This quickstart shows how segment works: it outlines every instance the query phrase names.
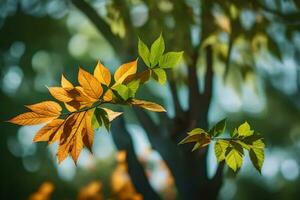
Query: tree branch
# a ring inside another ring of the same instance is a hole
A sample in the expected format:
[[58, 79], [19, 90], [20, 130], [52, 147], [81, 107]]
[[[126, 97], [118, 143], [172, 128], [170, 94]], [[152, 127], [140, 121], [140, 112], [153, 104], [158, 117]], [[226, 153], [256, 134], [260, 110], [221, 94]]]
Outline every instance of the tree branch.
[[143, 195], [144, 199], [149, 200], [159, 200], [160, 198], [156, 192], [155, 192], [151, 186], [145, 173], [143, 167], [138, 160], [138, 159], [134, 151], [133, 142], [132, 144], [132, 139], [125, 126], [125, 122], [123, 117], [120, 117], [116, 119], [112, 125], [112, 135], [114, 142], [119, 150], [125, 150], [127, 154], [126, 161], [128, 165], [128, 172], [135, 187], [138, 192]]
[[82, 12], [86, 15], [86, 16], [95, 26], [101, 34], [112, 46], [115, 51], [118, 52], [118, 49], [120, 49], [121, 39], [113, 34], [109, 25], [100, 17], [95, 9], [88, 3], [84, 0], [71, 0], [74, 5]]

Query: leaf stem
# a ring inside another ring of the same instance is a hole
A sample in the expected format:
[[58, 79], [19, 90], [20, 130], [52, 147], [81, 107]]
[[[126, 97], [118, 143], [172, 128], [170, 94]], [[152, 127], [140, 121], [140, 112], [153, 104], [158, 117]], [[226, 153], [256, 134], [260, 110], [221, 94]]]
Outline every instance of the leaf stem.
[[81, 109], [71, 112], [62, 113], [60, 116], [63, 117], [67, 116], [67, 117], [72, 114], [77, 113], [78, 113], [90, 110], [91, 109], [95, 108], [102, 104], [104, 102], [101, 100], [99, 100], [95, 102], [92, 106]]

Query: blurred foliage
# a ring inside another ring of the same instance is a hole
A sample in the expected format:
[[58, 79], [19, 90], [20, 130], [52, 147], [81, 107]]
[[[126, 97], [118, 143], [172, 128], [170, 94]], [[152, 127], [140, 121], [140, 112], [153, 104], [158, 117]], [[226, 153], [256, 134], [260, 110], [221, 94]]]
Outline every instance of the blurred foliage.
[[[176, 1], [164, 0], [129, 0], [125, 1], [107, 0], [85, 0], [100, 17], [108, 28], [101, 26], [101, 35], [98, 31], [99, 27], [77, 7], [80, 0], [5, 0], [0, 2], [0, 65], [1, 69], [0, 90], [1, 105], [0, 114], [0, 128], [1, 176], [0, 199], [26, 199], [32, 194], [37, 197], [43, 189], [38, 187], [47, 180], [55, 187], [51, 199], [72, 199], [95, 192], [96, 198], [111, 197], [111, 175], [115, 172], [116, 162], [112, 155], [114, 148], [106, 150], [111, 137], [104, 133], [98, 134], [96, 155], [92, 158], [87, 155], [82, 155], [84, 165], [78, 167], [75, 172], [68, 160], [60, 166], [56, 165], [53, 151], [45, 145], [34, 145], [31, 141], [36, 128], [20, 129], [2, 122], [21, 112], [24, 105], [40, 101], [47, 98], [45, 85], [58, 85], [60, 73], [72, 75], [71, 80], [76, 80], [77, 64], [91, 70], [98, 58], [114, 71], [120, 63], [137, 58], [138, 50], [138, 35], [148, 45], [158, 34], [163, 33], [167, 47], [166, 51], [172, 50], [176, 51], [184, 50], [184, 60], [170, 74], [170, 82], [176, 80], [180, 105], [186, 110], [189, 103], [187, 98], [190, 81], [188, 66], [196, 66], [201, 92], [205, 90], [203, 83], [207, 74], [205, 64], [207, 56], [206, 51], [207, 47], [212, 47], [214, 68], [213, 91], [208, 118], [211, 125], [227, 116], [229, 120], [227, 124], [228, 129], [232, 129], [242, 123], [245, 119], [264, 136], [266, 144], [266, 159], [261, 176], [248, 166], [250, 158], [245, 160], [245, 165], [237, 177], [229, 171], [225, 170], [225, 177], [219, 199], [297, 199], [299, 195], [299, 176], [300, 128], [299, 124], [300, 94], [299, 90], [300, 38], [299, 31], [300, 23], [299, 0], [254, 0], [250, 1], [232, 0], [201, 1], [195, 0]], [[151, 86], [144, 88], [139, 95], [165, 105], [171, 117], [175, 116], [176, 108], [172, 109], [173, 101], [168, 88], [172, 89], [172, 83], [165, 89], [160, 89], [152, 82]], [[126, 121], [132, 124], [138, 124], [136, 117], [132, 114], [126, 114]], [[138, 159], [148, 159], [144, 164], [146, 169], [151, 156], [147, 157], [144, 152]], [[177, 118], [172, 129], [182, 126], [181, 119]], [[213, 172], [215, 161], [206, 163]], [[173, 191], [164, 199], [175, 199]], [[163, 121], [160, 117], [150, 115], [157, 122]], [[198, 101], [195, 110], [202, 108]], [[147, 168], [153, 170], [157, 163]], [[162, 196], [166, 193], [166, 189], [160, 191]], [[189, 154], [193, 146], [187, 146]], [[105, 153], [105, 148], [108, 156], [99, 156]], [[152, 174], [148, 177], [160, 177]], [[69, 173], [71, 178], [64, 177]], [[167, 153], [172, 154], [173, 149]]]

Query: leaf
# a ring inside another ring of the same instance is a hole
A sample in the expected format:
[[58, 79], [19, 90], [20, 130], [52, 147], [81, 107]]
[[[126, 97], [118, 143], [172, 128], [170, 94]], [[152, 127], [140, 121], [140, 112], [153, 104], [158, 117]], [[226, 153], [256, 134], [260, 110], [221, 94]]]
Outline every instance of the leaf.
[[250, 129], [250, 125], [246, 122], [244, 123], [238, 127], [237, 132], [238, 136], [249, 136], [253, 135], [254, 131]]
[[140, 56], [146, 65], [146, 66], [150, 67], [150, 60], [149, 62], [150, 53], [149, 49], [145, 43], [143, 43], [143, 41], [139, 39], [138, 42], [138, 51]]
[[157, 65], [161, 57], [162, 56], [165, 49], [164, 39], [163, 38], [161, 34], [154, 42], [151, 46], [150, 55], [150, 63], [151, 67], [153, 67]]
[[209, 132], [211, 134], [215, 137], [218, 137], [219, 136], [225, 131], [226, 127], [226, 119], [223, 119], [213, 126]]
[[122, 112], [116, 112], [107, 108], [102, 108], [107, 114], [109, 121], [111, 122], [116, 118], [122, 114]]
[[30, 105], [25, 106], [34, 112], [41, 115], [53, 116], [54, 117], [59, 117], [61, 113], [62, 108], [61, 107], [59, 104], [53, 101], [44, 101], [36, 104]]
[[99, 62], [98, 62], [94, 70], [94, 75], [98, 81], [102, 84], [103, 84], [107, 86], [109, 86], [111, 81], [111, 74], [109, 70], [103, 65]]
[[154, 69], [153, 70], [152, 77], [162, 85], [165, 84], [166, 80], [167, 80], [167, 76], [165, 70], [158, 68]]
[[63, 88], [61, 87], [48, 87], [48, 89], [51, 95], [56, 99], [62, 102], [69, 102], [73, 100], [72, 96]]
[[210, 143], [211, 139], [209, 135], [209, 134], [204, 131], [205, 132], [197, 132], [190, 134], [182, 140], [179, 144], [183, 144], [188, 143], [195, 142], [199, 143], [200, 147], [202, 147], [206, 146]]
[[264, 161], [264, 142], [263, 144], [262, 140], [259, 140], [255, 142], [249, 152], [250, 160], [251, 158], [252, 163], [257, 170], [261, 173], [261, 171]]
[[214, 148], [216, 157], [219, 162], [223, 161], [225, 158], [225, 154], [226, 150], [228, 147], [230, 143], [228, 142], [230, 141], [224, 140], [218, 140], [215, 144]]
[[83, 148], [83, 145], [82, 132], [85, 126], [85, 118], [87, 114], [87, 111], [84, 112], [76, 113], [71, 114], [66, 120], [65, 124], [64, 125], [63, 132], [61, 135], [59, 146], [57, 154], [58, 160], [60, 164], [67, 156], [70, 153], [76, 165], [76, 163], [78, 158], [82, 148]]
[[129, 83], [127, 86], [128, 87], [130, 91], [129, 92], [129, 96], [130, 98], [134, 97], [138, 89], [140, 84], [140, 80], [138, 79], [139, 80], [135, 80]]
[[95, 109], [90, 109], [92, 110], [87, 111], [87, 114], [85, 118], [85, 126], [82, 132], [82, 137], [84, 145], [88, 148], [91, 153], [92, 151], [92, 149], [94, 137], [94, 130], [92, 124], [92, 118], [94, 115], [94, 113]]
[[58, 140], [63, 130], [64, 119], [55, 119], [54, 120], [45, 125], [44, 127], [40, 129], [33, 139], [33, 142], [37, 142], [46, 141], [50, 144]]
[[206, 131], [200, 128], [196, 128], [188, 132], [188, 135], [192, 135], [196, 134], [205, 133]]
[[63, 74], [62, 73], [61, 80], [61, 84], [62, 88], [74, 88], [73, 84], [67, 80]]
[[103, 97], [103, 100], [106, 102], [111, 102], [113, 99], [113, 91], [110, 89], [108, 89], [105, 93]]
[[130, 96], [130, 90], [126, 85], [120, 84], [113, 87], [113, 88], [124, 101], [126, 101]]
[[151, 111], [158, 112], [166, 112], [166, 110], [161, 106], [155, 103], [143, 100], [136, 99], [132, 99], [132, 100], [127, 103], [129, 103], [135, 106], [137, 106]]
[[103, 124], [107, 130], [108, 132], [110, 129], [110, 121], [107, 113], [104, 109], [100, 108], [96, 108], [95, 113], [94, 115], [97, 121], [100, 126]]
[[169, 52], [165, 54], [160, 58], [159, 63], [159, 67], [162, 68], [172, 68], [178, 64], [182, 57], [183, 53], [183, 51], [179, 52]]
[[231, 143], [231, 145], [226, 149], [225, 156], [225, 160], [227, 165], [235, 172], [242, 166], [243, 160], [243, 149], [240, 144], [235, 143]]
[[33, 112], [27, 112], [22, 114], [21, 114], [9, 120], [8, 122], [20, 125], [34, 125], [44, 123], [52, 120], [57, 118], [59, 116], [51, 116], [43, 115]]
[[99, 99], [99, 98], [103, 92], [103, 90], [99, 81], [92, 75], [86, 71], [81, 68], [79, 68], [78, 79], [79, 84], [81, 85], [85, 93], [90, 97], [96, 100]]
[[115, 85], [123, 83], [123, 82], [127, 77], [136, 73], [137, 69], [137, 60], [127, 63], [124, 64], [119, 67], [116, 71], [114, 75], [114, 78], [116, 83]]

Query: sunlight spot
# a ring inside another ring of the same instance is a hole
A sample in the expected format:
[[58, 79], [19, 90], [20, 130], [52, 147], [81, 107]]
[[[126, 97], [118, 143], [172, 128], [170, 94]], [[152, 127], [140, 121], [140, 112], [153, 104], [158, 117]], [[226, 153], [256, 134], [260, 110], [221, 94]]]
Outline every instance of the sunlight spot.
[[298, 178], [299, 174], [299, 167], [297, 163], [294, 159], [288, 159], [284, 160], [281, 164], [281, 168], [280, 169], [282, 174], [285, 179], [290, 181], [295, 180]]
[[23, 73], [22, 69], [18, 66], [11, 66], [5, 74], [2, 80], [2, 89], [6, 94], [11, 95], [15, 94], [19, 87], [20, 87], [23, 77]]

